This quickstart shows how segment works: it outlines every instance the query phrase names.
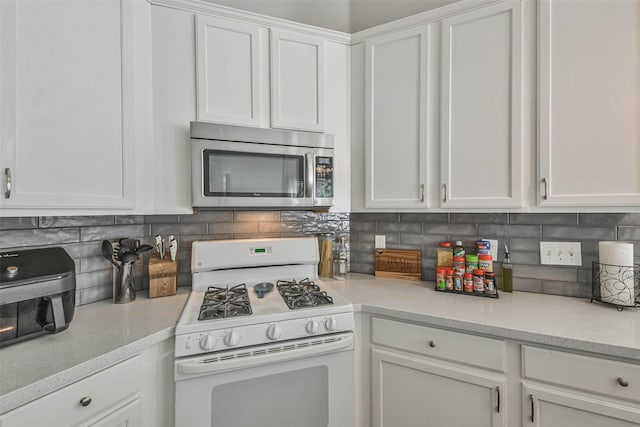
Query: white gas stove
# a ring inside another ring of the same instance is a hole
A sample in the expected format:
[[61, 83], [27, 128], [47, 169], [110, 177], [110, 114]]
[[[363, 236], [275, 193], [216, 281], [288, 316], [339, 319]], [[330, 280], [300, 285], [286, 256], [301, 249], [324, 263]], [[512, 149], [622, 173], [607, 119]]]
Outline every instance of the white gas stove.
[[287, 238], [283, 239], [267, 239], [199, 241], [193, 243], [192, 258], [192, 291], [176, 327], [176, 357], [180, 357], [336, 333], [354, 331], [353, 309], [350, 303], [333, 291], [327, 291], [317, 277], [317, 267], [319, 259], [318, 245], [316, 238]]

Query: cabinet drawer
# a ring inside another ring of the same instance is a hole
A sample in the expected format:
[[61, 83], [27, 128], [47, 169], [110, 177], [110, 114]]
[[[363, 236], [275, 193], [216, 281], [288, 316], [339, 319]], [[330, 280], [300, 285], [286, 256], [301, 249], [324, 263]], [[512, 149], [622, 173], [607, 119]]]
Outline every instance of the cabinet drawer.
[[523, 346], [523, 378], [537, 380], [602, 394], [633, 400], [640, 401], [640, 364], [634, 364], [614, 361], [535, 347]]
[[504, 341], [434, 328], [378, 318], [372, 318], [372, 343], [377, 344], [411, 352], [490, 369], [501, 372], [505, 371], [505, 356], [506, 346]]
[[[109, 411], [139, 392], [141, 385], [141, 365], [139, 355], [70, 385], [9, 412], [2, 420], [2, 427], [46, 426], [75, 426], [102, 413]], [[81, 399], [90, 398], [90, 403], [82, 407]]]

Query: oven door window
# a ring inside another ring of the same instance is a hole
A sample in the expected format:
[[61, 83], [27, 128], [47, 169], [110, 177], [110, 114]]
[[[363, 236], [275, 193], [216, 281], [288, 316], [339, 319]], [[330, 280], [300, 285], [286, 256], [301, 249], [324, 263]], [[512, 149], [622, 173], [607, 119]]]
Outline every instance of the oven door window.
[[233, 427], [262, 426], [268, 420], [268, 426], [289, 427], [327, 427], [329, 422], [329, 392], [328, 387], [329, 375], [327, 366], [316, 366], [307, 368], [217, 385], [213, 388], [211, 398], [212, 404], [211, 411], [212, 427]]
[[233, 197], [261, 197], [300, 198], [304, 197], [304, 164], [305, 160], [303, 155], [289, 155], [212, 150], [204, 150], [204, 196]]

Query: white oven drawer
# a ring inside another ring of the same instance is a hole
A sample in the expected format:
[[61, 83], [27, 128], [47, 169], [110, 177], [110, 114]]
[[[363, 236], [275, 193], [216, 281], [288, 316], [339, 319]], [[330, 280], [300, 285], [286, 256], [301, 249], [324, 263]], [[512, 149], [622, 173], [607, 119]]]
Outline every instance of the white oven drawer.
[[505, 371], [505, 357], [506, 345], [504, 341], [440, 329], [385, 319], [372, 318], [372, 343], [419, 354], [490, 369], [501, 372]]

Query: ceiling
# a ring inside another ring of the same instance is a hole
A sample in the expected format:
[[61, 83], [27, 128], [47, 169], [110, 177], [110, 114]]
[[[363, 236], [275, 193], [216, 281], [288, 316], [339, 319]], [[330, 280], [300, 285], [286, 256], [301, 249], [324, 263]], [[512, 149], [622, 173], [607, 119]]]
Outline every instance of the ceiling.
[[368, 28], [412, 15], [449, 4], [460, 0], [206, 0], [210, 2], [257, 13], [348, 33], [353, 33]]

